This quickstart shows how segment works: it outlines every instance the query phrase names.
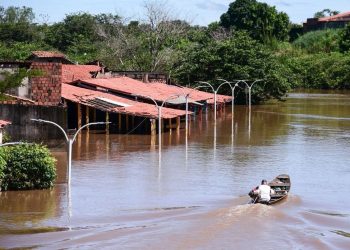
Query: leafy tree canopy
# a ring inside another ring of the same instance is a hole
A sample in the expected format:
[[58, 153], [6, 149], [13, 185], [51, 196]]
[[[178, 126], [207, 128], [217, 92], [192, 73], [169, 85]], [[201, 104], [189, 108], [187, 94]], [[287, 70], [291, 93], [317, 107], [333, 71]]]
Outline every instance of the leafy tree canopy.
[[222, 40], [212, 40], [206, 44], [195, 43], [185, 48], [182, 53], [183, 56], [176, 68], [175, 76], [181, 82], [193, 85], [197, 81], [210, 81], [218, 83], [217, 79], [222, 78], [229, 80], [240, 79], [263, 79], [263, 83], [255, 88], [253, 94], [255, 102], [263, 101], [272, 98], [280, 99], [286, 92], [289, 86], [287, 81], [283, 75], [284, 71], [277, 62], [272, 54], [259, 43], [251, 38], [246, 32], [236, 32], [231, 36]]
[[317, 12], [314, 14], [314, 18], [321, 18], [323, 17], [336, 15], [340, 13], [339, 11], [332, 10], [328, 9], [324, 9], [324, 10]]
[[228, 28], [232, 28], [236, 30], [245, 30], [254, 38], [261, 41], [269, 41], [273, 39], [281, 40], [285, 40], [288, 38], [289, 26], [289, 18], [287, 14], [282, 12], [278, 12], [275, 7], [270, 6], [265, 3], [261, 3], [255, 0], [236, 0], [230, 4], [227, 12], [223, 14], [220, 18], [220, 23], [223, 27]]
[[327, 53], [339, 51], [339, 42], [341, 34], [341, 30], [337, 29], [330, 29], [326, 30], [321, 30], [309, 32], [300, 37], [292, 43], [297, 47], [303, 49], [308, 53], [317, 53], [322, 52]]
[[345, 29], [342, 31], [341, 36], [339, 42], [339, 47], [341, 52], [346, 52], [350, 50], [350, 25], [347, 25]]
[[34, 41], [36, 34], [35, 30], [35, 26], [33, 23], [35, 16], [31, 8], [25, 7], [13, 7], [13, 6], [6, 8], [6, 9], [0, 6], [0, 41], [6, 41], [7, 45], [15, 41], [23, 42]]

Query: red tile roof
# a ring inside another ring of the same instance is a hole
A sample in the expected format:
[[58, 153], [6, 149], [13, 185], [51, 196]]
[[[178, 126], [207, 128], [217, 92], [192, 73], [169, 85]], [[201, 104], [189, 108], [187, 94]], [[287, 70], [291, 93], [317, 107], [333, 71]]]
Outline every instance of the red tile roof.
[[63, 53], [52, 51], [32, 51], [32, 55], [33, 55], [40, 58], [53, 58], [51, 57], [58, 58], [66, 58], [66, 57]]
[[65, 83], [71, 82], [79, 79], [81, 80], [93, 78], [90, 72], [99, 72], [102, 68], [96, 65], [69, 65], [63, 64], [62, 67], [62, 82]]
[[[82, 88], [67, 84], [62, 84], [62, 97], [67, 100], [74, 102], [79, 103], [99, 109], [106, 111], [131, 115], [143, 117], [154, 118], [158, 118], [158, 110], [156, 106], [151, 104], [139, 102], [120, 97], [115, 95], [93, 90]], [[109, 108], [99, 107], [95, 106], [92, 102], [96, 98], [102, 98], [107, 99], [113, 102], [124, 104], [125, 107], [115, 107]], [[162, 117], [167, 119], [185, 115], [185, 110], [180, 110], [168, 108], [162, 108]]]
[[4, 120], [0, 120], [0, 128], [3, 128], [8, 125], [12, 123], [11, 122]]
[[[210, 93], [197, 90], [194, 90], [190, 88], [180, 87], [172, 85], [168, 85], [163, 83], [144, 83], [140, 81], [127, 77], [119, 77], [115, 78], [111, 78], [103, 79], [99, 78], [91, 79], [86, 79], [81, 82], [91, 86], [99, 87], [107, 89], [115, 92], [132, 96], [137, 96], [146, 98], [150, 97], [157, 101], [162, 102], [168, 98], [173, 95], [184, 95], [190, 92], [190, 99], [194, 101], [203, 101], [208, 100], [208, 102], [212, 102], [214, 97], [213, 93]], [[226, 100], [232, 100], [229, 96], [218, 95], [218, 102], [222, 102]]]
[[348, 12], [346, 12], [331, 16], [320, 18], [317, 20], [323, 22], [333, 21], [337, 21], [350, 20], [350, 11]]

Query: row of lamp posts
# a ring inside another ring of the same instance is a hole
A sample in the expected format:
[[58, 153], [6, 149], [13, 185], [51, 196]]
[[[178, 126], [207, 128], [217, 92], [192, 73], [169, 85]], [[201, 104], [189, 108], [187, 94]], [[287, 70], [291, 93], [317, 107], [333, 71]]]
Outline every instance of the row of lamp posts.
[[[217, 94], [222, 85], [228, 84], [230, 86], [232, 93], [232, 127], [233, 125], [234, 101], [234, 96], [235, 88], [240, 86], [238, 84], [241, 82], [245, 83], [249, 91], [249, 133], [250, 135], [251, 97], [251, 89], [255, 83], [262, 80], [256, 80], [250, 85], [244, 80], [237, 80], [232, 82], [222, 79], [218, 79], [223, 82], [215, 89], [210, 83], [202, 81], [198, 83], [202, 84], [196, 87], [187, 93], [181, 93], [185, 97], [186, 105], [186, 122], [185, 126], [186, 136], [186, 161], [187, 159], [187, 151], [188, 129], [188, 110], [190, 95], [192, 91], [199, 88], [210, 87], [213, 92], [214, 96], [214, 119], [215, 123], [214, 136], [215, 143], [214, 148], [214, 154], [216, 149], [216, 118], [217, 114], [216, 110], [217, 106]], [[77, 136], [81, 130], [88, 126], [104, 124], [108, 124], [111, 122], [95, 122], [86, 124], [78, 129], [74, 135], [70, 138], [64, 129], [58, 124], [54, 122], [41, 119], [34, 119], [33, 117], [32, 121], [41, 123], [45, 123], [53, 125], [57, 127], [61, 130], [65, 137], [68, 148], [68, 162], [67, 166], [68, 170], [68, 201], [69, 219], [72, 215], [71, 206], [71, 199], [70, 190], [71, 180], [72, 158], [72, 146]], [[154, 102], [158, 110], [158, 137], [159, 159], [159, 170], [160, 172], [161, 160], [161, 151], [162, 139], [161, 135], [162, 125], [161, 119], [162, 113], [162, 108], [166, 102], [173, 98], [182, 96], [180, 95], [171, 95], [159, 105], [154, 99], [148, 96], [146, 97]], [[23, 142], [12, 142], [1, 144], [0, 146], [6, 146], [10, 145], [23, 144]], [[233, 130], [232, 132], [232, 143], [233, 141]], [[230, 84], [235, 83], [233, 86]]]
[[[153, 101], [156, 106], [158, 110], [158, 140], [159, 156], [159, 160], [160, 160], [162, 140], [161, 135], [162, 126], [161, 119], [162, 113], [162, 109], [165, 103], [172, 99], [176, 97], [184, 96], [186, 104], [186, 122], [185, 126], [186, 134], [186, 139], [187, 141], [188, 129], [188, 109], [190, 96], [191, 92], [199, 88], [210, 87], [213, 92], [214, 96], [214, 121], [216, 122], [217, 95], [218, 91], [223, 85], [227, 84], [230, 86], [232, 93], [232, 115], [234, 110], [234, 96], [235, 88], [238, 87], [240, 82], [244, 82], [248, 89], [249, 97], [249, 117], [251, 114], [251, 89], [254, 84], [263, 80], [256, 80], [251, 84], [249, 85], [246, 80], [234, 80], [232, 83], [224, 79], [217, 79], [223, 81], [216, 89], [209, 82], [201, 81], [198, 82], [202, 85], [196, 87], [189, 92], [176, 95], [171, 95], [159, 105], [156, 100], [149, 96], [143, 96]], [[95, 122], [86, 124], [78, 129], [71, 139], [65, 131], [61, 126], [54, 122], [41, 119], [34, 119], [33, 117], [32, 121], [41, 123], [45, 123], [53, 125], [57, 127], [61, 130], [65, 137], [68, 148], [68, 162], [67, 166], [68, 170], [68, 184], [70, 187], [71, 179], [72, 155], [72, 146], [76, 138], [80, 131], [86, 127], [93, 125], [108, 124], [111, 122]], [[18, 144], [22, 144], [22, 142], [12, 142], [10, 143], [1, 144], [0, 146], [14, 145]], [[230, 84], [235, 83], [233, 86]]]

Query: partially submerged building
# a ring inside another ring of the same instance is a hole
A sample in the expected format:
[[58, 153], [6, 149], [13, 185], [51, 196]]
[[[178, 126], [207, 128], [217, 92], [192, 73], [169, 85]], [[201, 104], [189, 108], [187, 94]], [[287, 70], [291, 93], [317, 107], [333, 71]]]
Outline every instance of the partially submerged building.
[[[161, 81], [151, 81], [146, 77], [147, 82], [106, 72], [102, 65], [76, 65], [71, 63], [63, 54], [54, 52], [36, 52], [21, 66], [36, 70], [40, 70], [42, 74], [26, 80], [22, 87], [26, 89], [24, 96], [15, 91], [8, 95], [8, 100], [2, 102], [0, 109], [1, 118], [13, 120], [13, 129], [23, 131], [24, 126], [32, 132], [24, 131], [25, 134], [45, 134], [42, 127], [30, 127], [30, 118], [39, 118], [56, 122], [66, 129], [77, 129], [90, 122], [104, 121], [113, 123], [106, 126], [94, 127], [94, 129], [106, 129], [106, 133], [128, 133], [132, 131], [138, 133], [156, 133], [159, 106], [163, 106], [161, 116], [165, 129], [180, 129], [181, 119], [184, 119], [186, 97], [192, 111], [194, 106], [203, 107], [212, 106], [214, 94], [179, 86], [169, 85]], [[218, 95], [217, 101], [220, 106], [231, 101], [231, 97]], [[51, 134], [53, 129], [49, 129], [46, 134]]]

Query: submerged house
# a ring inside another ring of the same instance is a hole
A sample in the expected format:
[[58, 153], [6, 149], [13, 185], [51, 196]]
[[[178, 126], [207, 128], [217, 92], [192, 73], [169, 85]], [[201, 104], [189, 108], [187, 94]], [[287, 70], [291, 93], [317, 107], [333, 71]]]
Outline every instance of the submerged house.
[[[206, 107], [213, 105], [213, 94], [188, 88], [166, 84], [165, 76], [143, 74], [143, 79], [132, 79], [124, 74], [107, 72], [101, 64], [77, 65], [73, 64], [63, 54], [55, 52], [45, 52], [35, 51], [26, 62], [1, 64], [0, 70], [7, 70], [6, 68], [24, 67], [42, 71], [41, 75], [25, 80], [22, 87], [25, 91], [12, 90], [8, 95], [8, 100], [0, 102], [0, 119], [7, 119], [12, 121], [11, 132], [15, 132], [33, 136], [44, 135], [48, 138], [50, 134], [58, 134], [50, 128], [45, 129], [42, 125], [38, 126], [30, 122], [30, 118], [39, 118], [56, 122], [66, 129], [78, 129], [86, 123], [98, 121], [108, 121], [113, 123], [107, 126], [96, 127], [92, 129], [102, 129], [109, 133], [127, 133], [131, 131], [138, 133], [156, 133], [158, 114], [158, 106], [163, 105], [161, 116], [165, 129], [180, 129], [180, 124], [185, 115], [184, 105], [186, 101], [184, 97], [187, 93], [190, 106]], [[217, 95], [218, 106], [231, 101], [231, 97]], [[155, 79], [159, 77], [160, 81]]]

